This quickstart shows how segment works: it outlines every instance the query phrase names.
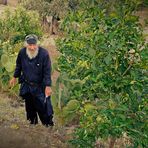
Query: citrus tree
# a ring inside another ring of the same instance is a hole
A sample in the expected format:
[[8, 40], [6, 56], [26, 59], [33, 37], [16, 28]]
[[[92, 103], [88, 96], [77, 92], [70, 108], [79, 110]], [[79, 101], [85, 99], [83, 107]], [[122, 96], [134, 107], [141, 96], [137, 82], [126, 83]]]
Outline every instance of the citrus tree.
[[93, 147], [103, 139], [104, 140], [110, 139], [109, 147], [113, 147], [117, 139], [122, 138], [127, 138], [129, 142], [127, 145], [134, 147], [139, 147], [137, 146], [145, 147], [148, 145], [147, 141], [148, 135], [146, 118], [147, 112], [147, 97], [146, 93], [147, 91], [146, 87], [147, 73], [147, 51], [148, 46], [145, 42], [142, 33], [142, 29], [137, 17], [133, 15], [140, 2], [135, 0], [129, 1], [125, 0], [119, 1], [110, 1], [96, 0], [92, 1], [86, 0], [80, 3], [81, 10], [71, 11], [68, 16], [64, 20], [61, 29], [65, 32], [64, 37], [58, 41], [58, 50], [60, 51], [61, 55], [58, 62], [60, 74], [60, 81], [63, 85], [63, 92], [67, 93], [65, 104], [71, 100], [77, 100], [82, 103], [79, 109], [80, 120], [79, 127], [76, 129], [74, 138], [71, 142], [78, 147]]

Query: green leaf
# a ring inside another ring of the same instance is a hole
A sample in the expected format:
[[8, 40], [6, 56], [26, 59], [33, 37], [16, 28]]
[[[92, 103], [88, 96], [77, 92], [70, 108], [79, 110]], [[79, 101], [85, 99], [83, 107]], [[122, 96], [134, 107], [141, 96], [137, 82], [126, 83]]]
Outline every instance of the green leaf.
[[4, 65], [6, 66], [4, 66], [7, 71], [9, 72], [13, 72], [15, 68], [15, 65], [13, 63], [9, 62], [6, 62], [8, 63]]
[[112, 56], [111, 55], [107, 55], [104, 59], [104, 60], [107, 65], [111, 64], [112, 58]]
[[1, 58], [1, 62], [4, 67], [8, 62], [9, 60], [9, 56], [5, 54], [2, 54]]

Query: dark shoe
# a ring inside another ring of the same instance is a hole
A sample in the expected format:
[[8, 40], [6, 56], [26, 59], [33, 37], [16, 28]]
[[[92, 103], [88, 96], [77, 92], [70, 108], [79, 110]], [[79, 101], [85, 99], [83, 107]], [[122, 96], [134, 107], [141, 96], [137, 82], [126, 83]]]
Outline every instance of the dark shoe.
[[53, 124], [55, 123], [51, 122], [47, 124], [45, 124], [46, 127], [53, 126], [55, 125]]

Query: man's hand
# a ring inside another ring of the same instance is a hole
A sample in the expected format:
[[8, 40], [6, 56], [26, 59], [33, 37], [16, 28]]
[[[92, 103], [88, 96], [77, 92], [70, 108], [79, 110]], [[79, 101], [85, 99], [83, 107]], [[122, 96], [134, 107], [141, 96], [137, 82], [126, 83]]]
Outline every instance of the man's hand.
[[52, 92], [52, 90], [50, 86], [46, 86], [45, 90], [45, 94], [46, 98], [47, 96], [51, 96]]
[[15, 86], [17, 81], [15, 77], [13, 77], [9, 82], [10, 87], [14, 87]]

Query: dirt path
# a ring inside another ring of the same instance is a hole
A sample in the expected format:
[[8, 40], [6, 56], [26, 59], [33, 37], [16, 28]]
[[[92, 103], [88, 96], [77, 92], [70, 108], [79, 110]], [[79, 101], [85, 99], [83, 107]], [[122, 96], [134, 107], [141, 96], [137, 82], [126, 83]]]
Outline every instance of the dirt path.
[[41, 125], [41, 123], [40, 123], [36, 126], [30, 126], [28, 122], [26, 120], [25, 114], [24, 105], [23, 101], [19, 101], [14, 98], [10, 98], [3, 94], [0, 94], [0, 148], [67, 148], [71, 147], [67, 145], [67, 138], [65, 132], [65, 130], [61, 128], [59, 129], [55, 126], [54, 128], [48, 127], [50, 128], [47, 128]]

